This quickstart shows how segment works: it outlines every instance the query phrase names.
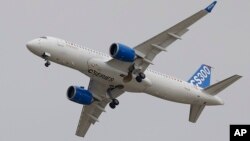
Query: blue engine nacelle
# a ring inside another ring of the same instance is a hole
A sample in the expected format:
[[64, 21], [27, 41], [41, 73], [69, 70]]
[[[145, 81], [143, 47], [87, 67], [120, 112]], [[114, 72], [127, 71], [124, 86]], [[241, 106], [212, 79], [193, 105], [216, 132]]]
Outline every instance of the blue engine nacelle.
[[129, 47], [128, 47], [125, 45], [118, 43], [113, 43], [110, 47], [110, 54], [112, 57], [121, 61], [129, 62], [133, 62], [135, 60], [136, 56], [135, 50]]
[[70, 86], [67, 91], [67, 98], [72, 101], [80, 104], [86, 105], [90, 105], [94, 100], [93, 96], [89, 91], [84, 89], [83, 87], [71, 86]]

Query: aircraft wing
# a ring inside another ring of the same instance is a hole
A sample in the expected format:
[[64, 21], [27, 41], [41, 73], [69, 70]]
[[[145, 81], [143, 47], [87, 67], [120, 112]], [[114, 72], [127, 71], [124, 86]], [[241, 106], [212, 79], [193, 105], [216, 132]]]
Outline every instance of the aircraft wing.
[[[98, 119], [102, 112], [105, 112], [105, 108], [108, 103], [110, 103], [110, 99], [106, 98], [106, 92], [108, 88], [108, 86], [104, 86], [104, 85], [96, 81], [92, 80], [90, 80], [89, 86], [88, 90], [93, 94], [95, 98], [98, 98], [98, 100], [94, 101], [91, 105], [85, 106], [83, 106], [76, 133], [77, 136], [84, 137], [88, 130], [91, 124], [95, 124], [96, 121], [98, 121]], [[113, 92], [112, 90], [112, 95], [115, 99], [116, 98], [125, 92], [119, 89], [118, 89]]]
[[143, 58], [144, 61], [143, 66], [144, 71], [148, 66], [150, 64], [151, 64], [156, 55], [163, 51], [166, 51], [166, 48], [170, 45], [175, 41], [179, 39], [181, 39], [182, 35], [183, 35], [188, 31], [188, 27], [189, 27], [193, 24], [212, 11], [213, 8], [217, 2], [215, 1], [205, 9], [201, 10], [193, 15], [182, 21], [170, 28], [157, 35], [146, 41], [140, 44], [134, 48], [136, 51], [137, 55], [138, 55]]
[[[212, 11], [213, 8], [217, 2], [215, 1], [206, 8], [198, 12], [184, 20], [175, 25], [159, 34], [140, 44], [135, 47], [134, 48], [136, 53], [140, 58], [138, 59], [142, 59], [141, 63], [142, 71], [145, 71], [147, 67], [151, 64], [153, 64], [153, 60], [156, 56], [158, 54], [163, 51], [166, 51], [166, 48], [170, 45], [175, 41], [179, 39], [188, 31], [188, 27], [189, 27], [193, 24]], [[121, 65], [130, 65], [128, 64], [130, 63], [119, 61], [117, 59], [116, 63], [113, 58], [113, 62], [110, 64], [115, 64], [112, 66], [117, 66], [121, 67], [122, 66], [122, 69], [124, 70], [128, 67], [125, 67]]]

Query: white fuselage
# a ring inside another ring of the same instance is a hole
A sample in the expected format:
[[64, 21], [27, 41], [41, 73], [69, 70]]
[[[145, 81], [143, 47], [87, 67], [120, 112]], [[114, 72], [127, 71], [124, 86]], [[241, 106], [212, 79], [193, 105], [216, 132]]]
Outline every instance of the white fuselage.
[[223, 102], [220, 98], [216, 96], [212, 96], [203, 92], [201, 88], [193, 85], [182, 80], [163, 74], [156, 72], [152, 70], [148, 69], [144, 72], [146, 74], [146, 78], [139, 84], [134, 78], [129, 82], [124, 82], [121, 76], [122, 72], [108, 65], [106, 62], [112, 58], [102, 53], [83, 47], [81, 47], [73, 43], [60, 39], [52, 37], [45, 37], [43, 38], [38, 38], [28, 42], [27, 46], [30, 51], [37, 55], [41, 57], [45, 53], [49, 54], [48, 60], [78, 70], [86, 75], [91, 78], [100, 82], [104, 85], [123, 85], [125, 91], [132, 92], [146, 93], [166, 100], [182, 103], [189, 104], [221, 105]]

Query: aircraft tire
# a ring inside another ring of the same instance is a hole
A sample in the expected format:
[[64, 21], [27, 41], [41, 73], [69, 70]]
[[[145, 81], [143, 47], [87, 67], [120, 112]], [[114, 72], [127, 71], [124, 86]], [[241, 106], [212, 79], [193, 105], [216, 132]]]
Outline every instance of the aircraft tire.
[[112, 102], [110, 103], [109, 104], [110, 108], [115, 109], [116, 105]]
[[140, 72], [139, 75], [141, 78], [141, 79], [145, 79], [146, 77], [146, 75], [142, 72]]
[[45, 64], [45, 65], [47, 68], [50, 64], [51, 63], [47, 61]]
[[141, 81], [142, 83], [142, 78], [139, 76], [137, 76], [136, 79], [136, 81], [140, 83]]
[[117, 99], [113, 99], [112, 102], [114, 105], [119, 105], [119, 101]]

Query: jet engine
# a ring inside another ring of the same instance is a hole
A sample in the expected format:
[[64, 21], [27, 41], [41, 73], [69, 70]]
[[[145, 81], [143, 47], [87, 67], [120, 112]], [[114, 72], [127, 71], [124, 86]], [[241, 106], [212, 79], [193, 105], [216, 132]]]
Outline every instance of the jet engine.
[[74, 86], [70, 86], [67, 91], [67, 98], [72, 101], [80, 104], [86, 105], [90, 105], [94, 100], [93, 95], [87, 90], [86, 90], [82, 87]]
[[118, 43], [113, 43], [110, 47], [110, 54], [112, 57], [121, 61], [129, 62], [133, 62], [135, 60], [136, 56], [135, 50], [125, 45]]

